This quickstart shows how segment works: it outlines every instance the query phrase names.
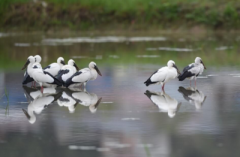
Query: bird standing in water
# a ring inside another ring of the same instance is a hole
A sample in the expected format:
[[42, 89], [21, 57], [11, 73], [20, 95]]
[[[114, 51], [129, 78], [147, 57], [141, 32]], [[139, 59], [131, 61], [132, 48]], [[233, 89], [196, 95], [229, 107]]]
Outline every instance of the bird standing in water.
[[57, 60], [57, 63], [52, 63], [43, 69], [45, 70], [43, 71], [49, 72], [51, 75], [56, 76], [61, 69], [65, 64], [63, 57], [59, 57]]
[[192, 63], [185, 67], [183, 70], [182, 74], [178, 76], [179, 81], [182, 81], [187, 78], [190, 79], [190, 86], [191, 84], [191, 80], [194, 79], [195, 79], [195, 85], [196, 87], [196, 82], [197, 76], [199, 76], [206, 68], [201, 58], [200, 57], [196, 57], [195, 62], [196, 63]]
[[160, 84], [162, 85], [162, 89], [164, 92], [164, 87], [167, 82], [177, 77], [180, 72], [175, 64], [175, 62], [171, 60], [169, 60], [167, 64], [167, 66], [161, 68], [152, 74], [147, 80], [147, 81], [144, 82], [145, 85], [148, 86], [152, 84]]
[[101, 77], [102, 75], [95, 62], [90, 62], [89, 64], [89, 68], [85, 68], [80, 70], [77, 72], [71, 77], [67, 80], [65, 85], [66, 87], [80, 85], [84, 84], [84, 88], [85, 90], [86, 83], [91, 80], [95, 80], [95, 78], [96, 80], [98, 73]]

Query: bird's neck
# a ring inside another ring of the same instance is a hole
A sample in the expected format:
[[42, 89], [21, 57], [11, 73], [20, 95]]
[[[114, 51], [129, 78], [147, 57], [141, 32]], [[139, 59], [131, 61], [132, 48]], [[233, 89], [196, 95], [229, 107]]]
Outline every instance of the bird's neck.
[[97, 77], [97, 71], [95, 70], [96, 69], [90, 68], [91, 73], [93, 77], [93, 79], [96, 79]]

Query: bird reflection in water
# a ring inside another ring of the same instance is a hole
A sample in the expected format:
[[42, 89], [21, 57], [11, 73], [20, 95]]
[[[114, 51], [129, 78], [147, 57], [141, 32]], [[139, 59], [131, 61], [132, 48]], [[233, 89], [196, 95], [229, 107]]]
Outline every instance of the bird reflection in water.
[[62, 96], [58, 99], [57, 103], [58, 101], [59, 106], [63, 106], [68, 107], [70, 113], [74, 113], [75, 109], [78, 104], [88, 107], [91, 113], [95, 113], [97, 111], [97, 107], [98, 107], [100, 103], [102, 98], [98, 98], [98, 97], [96, 94], [92, 93], [88, 93], [87, 91], [83, 91], [78, 88], [67, 88], [62, 92]]
[[23, 109], [22, 109], [24, 113], [28, 119], [29, 123], [34, 124], [36, 120], [36, 118], [35, 114], [40, 114], [42, 111], [44, 109], [49, 105], [58, 99], [62, 94], [54, 88], [45, 88], [44, 92], [42, 93], [40, 89], [32, 88], [25, 86], [23, 86], [24, 94], [27, 99], [29, 103], [27, 110]]
[[182, 87], [179, 87], [178, 91], [183, 95], [184, 99], [191, 103], [192, 104], [194, 104], [196, 109], [196, 110], [200, 110], [202, 108], [203, 104], [206, 99], [207, 95], [206, 97], [203, 92], [198, 90], [197, 88], [190, 87], [186, 88]]
[[176, 99], [172, 98], [167, 94], [164, 92], [152, 92], [147, 90], [144, 94], [156, 105], [157, 105], [161, 113], [162, 112], [167, 112], [169, 117], [171, 118], [175, 117], [177, 111], [178, 111], [181, 104], [182, 103], [178, 103], [178, 101]]
[[62, 106], [67, 107], [70, 113], [74, 113], [75, 111], [75, 109], [78, 103], [75, 99], [73, 99], [71, 95], [72, 95], [72, 91], [68, 89], [64, 89], [62, 92], [62, 93], [61, 97], [57, 100], [58, 105], [62, 107]]

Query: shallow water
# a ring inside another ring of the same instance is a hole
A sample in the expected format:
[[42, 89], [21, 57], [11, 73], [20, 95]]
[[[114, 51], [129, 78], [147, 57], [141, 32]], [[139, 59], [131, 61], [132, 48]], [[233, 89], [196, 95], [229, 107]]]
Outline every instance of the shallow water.
[[[148, 36], [144, 38], [130, 37], [136, 40], [130, 43], [126, 41], [129, 37], [113, 38], [120, 40], [125, 39], [119, 43], [109, 41], [110, 38], [100, 38], [104, 42], [92, 42], [98, 38], [87, 37], [92, 43], [75, 42], [74, 39], [81, 39], [87, 36], [64, 35], [64, 36], [26, 35], [6, 34], [0, 38], [1, 52], [0, 95], [0, 156], [74, 156], [78, 155], [87, 156], [132, 156], [136, 157], [175, 156], [183, 157], [190, 156], [239, 156], [240, 136], [239, 120], [240, 116], [240, 75], [238, 63], [233, 65], [233, 61], [238, 61], [237, 51], [238, 47], [235, 35], [229, 39], [223, 39], [218, 36], [194, 37], [176, 37], [160, 35], [154, 39], [166, 39], [155, 41]], [[70, 89], [60, 88], [54, 89], [44, 88], [44, 95], [40, 94], [39, 88], [22, 87], [21, 83], [23, 76], [23, 71], [19, 71], [30, 54], [42, 54], [44, 67], [61, 55], [66, 59], [74, 58], [79, 66], [83, 68], [92, 60], [96, 61], [103, 76], [88, 83], [85, 92], [79, 88]], [[188, 80], [181, 82], [174, 80], [166, 84], [164, 93], [162, 93], [160, 85], [146, 87], [143, 83], [154, 71], [164, 65], [170, 59], [174, 60], [181, 70], [185, 65], [192, 62], [196, 56], [201, 56], [207, 67], [202, 76], [198, 78], [196, 88], [193, 81], [191, 88]], [[59, 38], [64, 39], [71, 39], [72, 43], [56, 42]], [[215, 39], [211, 44], [208, 39]], [[149, 48], [156, 48], [150, 52]], [[47, 39], [51, 39], [50, 43]]]

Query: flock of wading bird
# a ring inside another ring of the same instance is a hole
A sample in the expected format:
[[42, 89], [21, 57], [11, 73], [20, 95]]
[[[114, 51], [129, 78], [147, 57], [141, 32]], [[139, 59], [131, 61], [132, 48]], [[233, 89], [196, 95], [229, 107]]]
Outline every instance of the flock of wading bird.
[[146, 86], [148, 86], [152, 84], [160, 84], [162, 85], [162, 89], [164, 92], [164, 87], [167, 82], [177, 77], [178, 77], [179, 81], [182, 81], [187, 78], [188, 79], [190, 80], [190, 86], [191, 84], [191, 80], [195, 79], [195, 85], [196, 87], [196, 82], [197, 76], [199, 76], [206, 68], [201, 58], [200, 57], [196, 57], [195, 62], [190, 64], [183, 69], [182, 73], [180, 73], [180, 72], [176, 65], [174, 61], [170, 60], [168, 62], [166, 67], [163, 67], [159, 69], [155, 72], [144, 82]]
[[79, 69], [74, 60], [70, 59], [67, 65], [65, 64], [64, 60], [61, 56], [57, 59], [57, 63], [53, 63], [44, 68], [43, 69], [40, 63], [42, 58], [38, 55], [34, 56], [29, 56], [27, 60], [27, 61], [22, 69], [23, 71], [27, 66], [27, 70], [24, 74], [24, 78], [22, 84], [26, 84], [32, 82], [32, 87], [36, 83], [38, 83], [41, 87], [41, 91], [43, 94], [43, 86], [47, 87], [51, 86], [52, 87], [62, 86], [67, 87], [72, 87], [76, 86], [81, 85], [83, 84], [85, 89], [85, 87], [87, 82], [91, 80], [95, 80], [97, 78], [97, 74], [102, 75], [95, 62], [90, 62], [89, 64], [89, 68], [84, 68], [80, 70]]
[[[79, 70], [73, 59], [69, 60], [66, 66], [64, 60], [61, 56], [57, 59], [57, 63], [53, 63], [42, 69], [41, 63], [41, 57], [38, 55], [35, 56], [29, 56], [26, 63], [22, 69], [23, 70], [27, 67], [26, 71], [24, 74], [23, 85], [32, 82], [32, 87], [36, 86], [36, 82], [40, 85], [41, 89], [26, 87], [28, 86], [23, 86], [25, 96], [29, 103], [28, 110], [22, 109], [31, 124], [35, 123], [36, 119], [35, 113], [39, 114], [50, 104], [56, 101], [61, 106], [68, 107], [70, 113], [74, 112], [78, 103], [84, 106], [88, 106], [91, 113], [95, 113], [99, 104], [100, 104], [102, 98], [98, 98], [97, 94], [89, 93], [85, 90], [86, 83], [91, 80], [96, 80], [98, 73], [101, 77], [101, 74], [95, 62], [89, 62], [89, 68], [86, 68]], [[191, 80], [195, 79], [195, 86], [197, 76], [201, 74], [206, 68], [201, 58], [196, 56], [195, 62], [190, 64], [183, 69], [181, 74], [173, 60], [168, 61], [167, 66], [161, 68], [152, 74], [144, 83], [148, 86], [154, 84], [161, 84], [162, 86], [163, 93], [146, 91], [145, 93], [154, 104], [158, 106], [160, 110], [168, 112], [169, 117], [174, 117], [180, 105], [179, 105], [178, 101], [172, 98], [164, 92], [164, 87], [166, 83], [172, 79], [177, 78], [182, 81], [186, 78], [190, 79], [190, 86], [191, 84]], [[186, 89], [180, 86], [178, 91], [184, 96], [184, 98], [188, 101], [195, 104], [196, 109], [200, 109], [206, 98], [202, 92], [195, 89]], [[79, 88], [73, 88], [76, 86], [81, 86], [84, 85], [84, 91]], [[59, 93], [59, 88], [54, 88], [59, 86], [68, 88], [62, 88]], [[46, 87], [43, 93], [43, 86]]]
[[[66, 65], [62, 57], [57, 58], [57, 63], [52, 63], [44, 68], [42, 68], [41, 64], [41, 56], [37, 55], [35, 56], [29, 56], [26, 63], [22, 69], [23, 71], [27, 67], [22, 84], [26, 84], [32, 82], [32, 86], [36, 86], [36, 81], [41, 87], [41, 91], [43, 94], [43, 86], [56, 86], [54, 87], [60, 86], [69, 87], [80, 86], [84, 85], [85, 90], [86, 83], [91, 80], [95, 80], [98, 74], [102, 76], [100, 71], [97, 66], [95, 62], [89, 62], [89, 68], [84, 68], [80, 70], [79, 69], [74, 60], [70, 59]], [[196, 84], [196, 79], [206, 68], [201, 58], [196, 56], [195, 62], [190, 64], [183, 69], [182, 74], [178, 69], [174, 61], [170, 60], [168, 61], [167, 66], [163, 67], [159, 69], [150, 76], [144, 83], [147, 86], [154, 84], [162, 84], [162, 89], [164, 92], [164, 87], [167, 82], [173, 79], [178, 78], [180, 82], [186, 79], [190, 79], [190, 86], [191, 84], [191, 80], [195, 79], [195, 86]]]

